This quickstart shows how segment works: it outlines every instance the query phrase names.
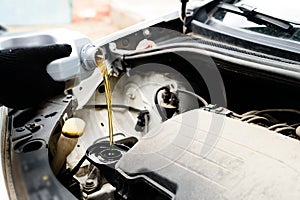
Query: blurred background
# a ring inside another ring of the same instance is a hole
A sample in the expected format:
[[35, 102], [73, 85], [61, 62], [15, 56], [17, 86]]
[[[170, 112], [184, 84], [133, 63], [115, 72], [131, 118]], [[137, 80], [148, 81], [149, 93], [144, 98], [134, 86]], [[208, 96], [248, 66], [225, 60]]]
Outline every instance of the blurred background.
[[160, 16], [170, 12], [180, 10], [180, 0], [153, 0], [149, 1], [133, 0], [49, 0], [0, 0], [0, 24], [10, 31], [36, 30], [58, 28], [66, 28], [78, 31], [86, 35], [93, 40], [142, 21]]

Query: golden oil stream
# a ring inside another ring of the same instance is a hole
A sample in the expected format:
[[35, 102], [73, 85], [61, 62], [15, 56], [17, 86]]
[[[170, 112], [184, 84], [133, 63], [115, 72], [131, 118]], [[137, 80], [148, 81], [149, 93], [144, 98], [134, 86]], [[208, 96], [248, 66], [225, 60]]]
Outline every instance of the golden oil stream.
[[113, 139], [113, 131], [112, 114], [112, 100], [111, 96], [110, 83], [107, 69], [105, 65], [104, 60], [98, 60], [97, 62], [97, 66], [101, 72], [102, 73], [105, 89], [105, 93], [107, 105], [108, 118], [109, 132], [110, 146], [112, 146], [114, 142]]

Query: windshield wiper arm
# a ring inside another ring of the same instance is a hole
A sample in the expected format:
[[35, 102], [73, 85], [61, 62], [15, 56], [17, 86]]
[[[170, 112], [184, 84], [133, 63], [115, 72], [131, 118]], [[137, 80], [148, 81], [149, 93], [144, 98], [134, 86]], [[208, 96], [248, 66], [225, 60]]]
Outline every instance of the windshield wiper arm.
[[255, 11], [255, 9], [250, 9], [246, 6], [236, 6], [231, 4], [225, 3], [220, 3], [218, 6], [218, 8], [228, 12], [234, 13], [242, 16], [246, 17], [248, 20], [261, 25], [265, 25], [269, 27], [278, 28], [282, 29], [286, 31], [289, 31], [293, 29], [293, 25], [290, 22], [271, 16]]

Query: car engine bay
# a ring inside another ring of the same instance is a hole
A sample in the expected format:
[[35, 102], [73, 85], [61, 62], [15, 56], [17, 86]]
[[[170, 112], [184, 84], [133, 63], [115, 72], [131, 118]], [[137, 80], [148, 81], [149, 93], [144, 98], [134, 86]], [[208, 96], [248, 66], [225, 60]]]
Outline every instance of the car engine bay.
[[[181, 34], [182, 21], [178, 18], [145, 27], [104, 43], [105, 39], [98, 42], [106, 54], [100, 58], [105, 60], [111, 68], [109, 80], [111, 85], [112, 103], [112, 117], [114, 132], [114, 144], [110, 146], [105, 89], [103, 81], [99, 81], [100, 71], [96, 69], [93, 74], [66, 94], [47, 101], [43, 106], [36, 109], [14, 110], [9, 111], [8, 145], [5, 157], [9, 160], [7, 164], [7, 177], [17, 195], [26, 194], [29, 199], [126, 199], [131, 200], [144, 199], [296, 199], [300, 194], [300, 164], [299, 160], [300, 144], [300, 129], [299, 60], [270, 54], [262, 48], [261, 52], [248, 48], [248, 42], [240, 40], [239, 45], [233, 45], [223, 36], [224, 41], [215, 41], [213, 36], [209, 37], [203, 27], [199, 28], [195, 22], [189, 27], [191, 31]], [[67, 122], [73, 118], [78, 123], [84, 124], [76, 127], [75, 135], [67, 136], [68, 130], [64, 132]], [[18, 179], [22, 179], [25, 183], [17, 185]], [[278, 49], [283, 55], [288, 51]]]

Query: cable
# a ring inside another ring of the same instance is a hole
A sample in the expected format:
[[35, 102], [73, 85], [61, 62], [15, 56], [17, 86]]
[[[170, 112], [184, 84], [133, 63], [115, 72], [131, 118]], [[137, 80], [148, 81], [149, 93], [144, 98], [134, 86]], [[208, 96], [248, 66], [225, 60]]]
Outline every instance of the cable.
[[257, 115], [250, 114], [252, 115], [248, 115], [244, 116], [239, 120], [244, 121], [251, 119], [255, 117], [257, 117]]
[[290, 112], [295, 113], [300, 115], [300, 111], [299, 110], [291, 109], [264, 109], [266, 110], [257, 111], [254, 113], [255, 115], [269, 112]]
[[[158, 98], [158, 93], [163, 90], [169, 90], [171, 89], [167, 86], [162, 86], [164, 87], [159, 88], [156, 93], [154, 99], [155, 105], [163, 121], [167, 120], [168, 119], [161, 109], [160, 105], [159, 107]], [[177, 89], [177, 92], [186, 93], [184, 94], [193, 95], [191, 96], [195, 97], [205, 105], [203, 106], [207, 106], [208, 104], [206, 100], [200, 96], [190, 91], [181, 89]]]
[[185, 90], [181, 89], [177, 89], [178, 92], [180, 92], [191, 95], [195, 97], [199, 100], [205, 105], [203, 106], [207, 106], [208, 104], [206, 100], [200, 96], [192, 92]]
[[260, 120], [266, 120], [264, 121], [269, 122], [269, 120], [267, 118], [258, 116], [256, 116], [251, 118], [245, 121], [248, 123], [253, 123], [253, 121]]
[[[241, 121], [252, 122], [258, 119], [263, 119], [270, 122], [270, 123], [272, 122], [265, 117], [259, 116], [259, 114], [269, 113], [274, 112], [288, 112], [300, 115], [300, 111], [293, 109], [266, 109], [264, 110], [255, 110], [247, 112], [241, 115], [242, 116]], [[296, 134], [290, 132], [295, 132], [296, 128], [297, 127], [293, 127], [296, 126], [300, 123], [295, 123], [291, 125], [289, 125], [286, 123], [278, 123], [274, 124], [269, 124], [267, 128], [268, 128], [268, 130], [283, 134], [284, 135], [292, 137]]]
[[240, 119], [241, 117], [242, 119], [242, 115], [236, 113], [232, 111], [231, 111], [233, 116]]
[[280, 127], [288, 127], [290, 126], [285, 123], [280, 123], [282, 124], [276, 124], [269, 127], [267, 128], [270, 130], [276, 129]]
[[284, 135], [287, 135], [281, 132], [284, 131], [295, 131], [295, 128], [289, 126], [289, 127], [276, 128], [274, 131], [278, 133], [280, 133]]
[[162, 120], [162, 121], [166, 121], [167, 119], [166, 115], [165, 115], [161, 109], [160, 105], [159, 107], [158, 98], [158, 93], [163, 90], [169, 90], [171, 89], [167, 86], [164, 86], [160, 88], [156, 91], [154, 98], [155, 105], [160, 116], [161, 116]]
[[248, 116], [249, 115], [253, 115], [257, 112], [259, 111], [257, 110], [251, 110], [253, 111], [249, 111], [240, 115], [242, 117]]

